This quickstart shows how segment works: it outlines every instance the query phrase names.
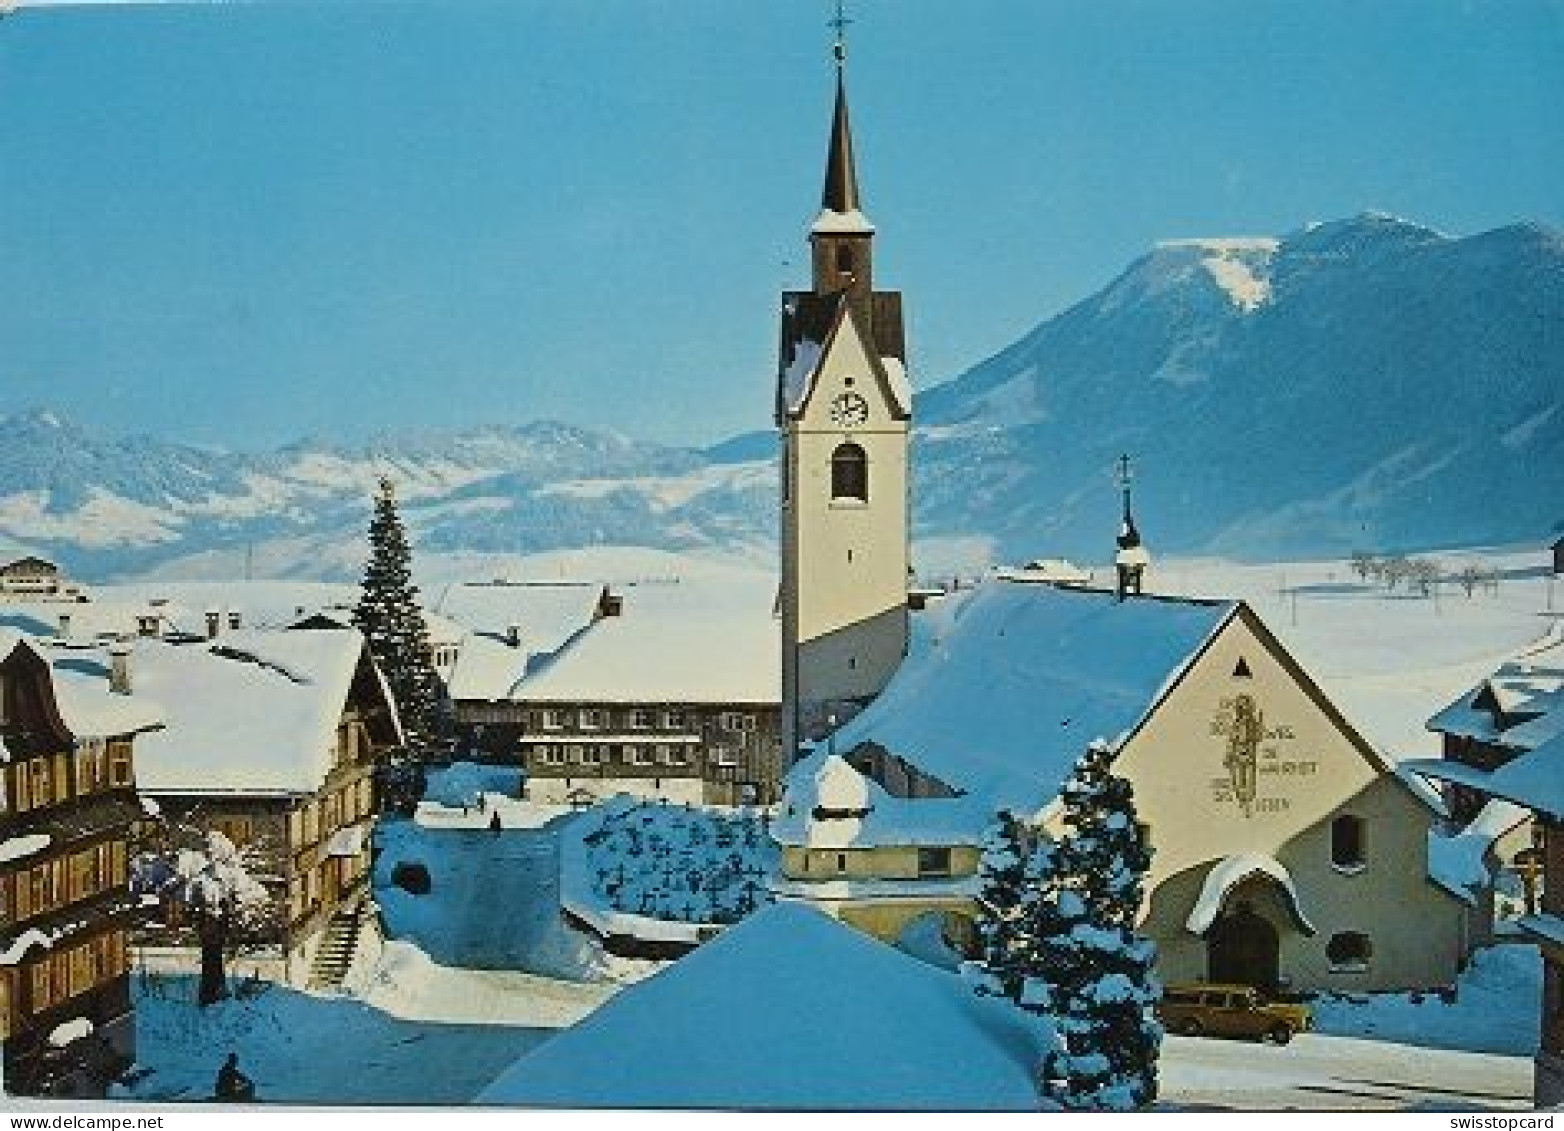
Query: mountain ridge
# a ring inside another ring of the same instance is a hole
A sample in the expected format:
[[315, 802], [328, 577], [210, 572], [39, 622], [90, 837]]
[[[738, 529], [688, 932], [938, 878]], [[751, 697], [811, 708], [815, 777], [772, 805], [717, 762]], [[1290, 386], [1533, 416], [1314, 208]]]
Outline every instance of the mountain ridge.
[[[1242, 558], [1525, 541], [1563, 528], [1564, 473], [1564, 232], [1529, 220], [1458, 238], [1380, 212], [1264, 236], [1162, 240], [1110, 282], [954, 378], [917, 394], [913, 448], [915, 536], [922, 542], [977, 539], [1002, 561], [1063, 554], [1094, 561], [1109, 556], [1119, 513], [1111, 466], [1121, 452], [1135, 458], [1137, 519], [1154, 553], [1219, 553]], [[775, 537], [775, 432], [760, 428], [699, 449], [667, 446], [555, 421], [497, 422], [460, 430], [395, 430], [354, 444], [302, 439], [267, 452], [228, 452], [153, 436], [101, 439], [46, 408], [0, 416], [0, 552], [36, 550], [89, 578], [124, 576], [198, 560], [207, 569], [274, 550], [278, 567], [307, 577], [351, 575], [378, 476], [392, 475], [421, 548], [434, 552], [527, 553], [605, 543], [765, 556]]]

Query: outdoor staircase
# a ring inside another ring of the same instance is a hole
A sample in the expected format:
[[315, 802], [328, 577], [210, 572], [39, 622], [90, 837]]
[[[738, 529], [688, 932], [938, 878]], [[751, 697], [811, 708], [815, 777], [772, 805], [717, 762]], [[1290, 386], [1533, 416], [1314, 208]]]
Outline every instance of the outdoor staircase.
[[310, 989], [329, 991], [340, 990], [357, 951], [364, 920], [361, 906], [357, 906], [334, 915], [326, 927], [312, 964], [308, 985]]

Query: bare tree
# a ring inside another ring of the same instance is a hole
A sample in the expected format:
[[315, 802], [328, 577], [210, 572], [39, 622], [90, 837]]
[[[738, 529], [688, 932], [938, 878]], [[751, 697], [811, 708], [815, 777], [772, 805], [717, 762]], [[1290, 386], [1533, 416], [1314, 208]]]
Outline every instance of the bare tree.
[[1402, 581], [1406, 579], [1409, 575], [1411, 564], [1404, 555], [1395, 555], [1382, 560], [1380, 567], [1380, 574], [1388, 591], [1394, 591]]
[[1374, 555], [1365, 551], [1354, 551], [1351, 555], [1349, 563], [1352, 570], [1361, 580], [1366, 581], [1374, 574], [1377, 561]]
[[1422, 597], [1432, 596], [1435, 587], [1443, 579], [1443, 569], [1437, 561], [1426, 559], [1411, 559], [1407, 564], [1407, 577], [1409, 585], [1415, 588]]

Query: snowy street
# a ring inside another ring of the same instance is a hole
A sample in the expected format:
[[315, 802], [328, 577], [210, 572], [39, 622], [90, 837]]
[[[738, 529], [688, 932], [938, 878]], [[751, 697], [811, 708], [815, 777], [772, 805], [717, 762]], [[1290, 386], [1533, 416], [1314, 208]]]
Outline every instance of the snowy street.
[[1165, 1107], [1265, 1110], [1373, 1110], [1530, 1109], [1532, 1068], [1531, 1058], [1459, 1052], [1317, 1034], [1303, 1034], [1284, 1047], [1229, 1040], [1167, 1036], [1162, 1047], [1160, 1103]]

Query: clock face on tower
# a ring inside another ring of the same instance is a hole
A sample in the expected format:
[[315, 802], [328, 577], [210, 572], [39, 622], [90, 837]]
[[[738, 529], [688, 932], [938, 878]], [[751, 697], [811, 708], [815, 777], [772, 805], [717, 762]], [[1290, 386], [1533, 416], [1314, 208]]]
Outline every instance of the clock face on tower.
[[829, 414], [831, 422], [839, 427], [859, 426], [867, 422], [869, 415], [869, 404], [860, 394], [848, 392], [839, 395], [831, 402]]

